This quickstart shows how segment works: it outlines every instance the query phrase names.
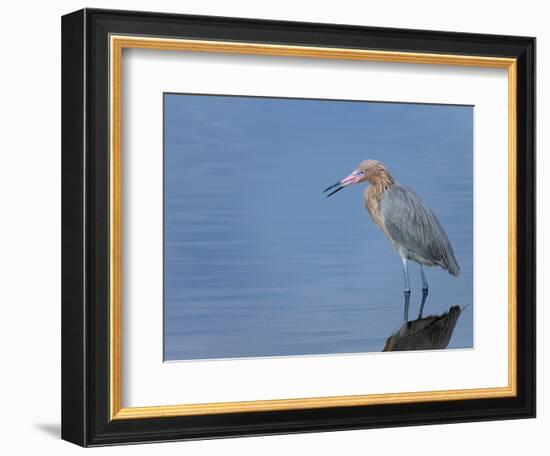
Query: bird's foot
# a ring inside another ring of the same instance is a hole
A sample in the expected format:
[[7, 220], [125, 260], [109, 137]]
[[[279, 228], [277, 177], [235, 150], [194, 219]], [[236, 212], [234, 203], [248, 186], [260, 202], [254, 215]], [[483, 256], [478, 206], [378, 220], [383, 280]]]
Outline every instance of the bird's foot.
[[405, 300], [404, 309], [404, 321], [407, 322], [408, 322], [408, 312], [409, 308], [410, 298], [411, 293], [410, 290], [405, 290], [404, 293]]
[[422, 317], [424, 307], [428, 294], [428, 288], [422, 288], [422, 299], [418, 317], [418, 319], [421, 319]]

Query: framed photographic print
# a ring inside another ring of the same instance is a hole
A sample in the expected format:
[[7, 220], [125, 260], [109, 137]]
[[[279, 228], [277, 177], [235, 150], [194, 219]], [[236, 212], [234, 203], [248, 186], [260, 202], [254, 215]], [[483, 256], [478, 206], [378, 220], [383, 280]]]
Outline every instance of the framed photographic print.
[[533, 417], [535, 413], [535, 83], [535, 38], [87, 9], [62, 17], [62, 177], [63, 181], [62, 438], [83, 446]]

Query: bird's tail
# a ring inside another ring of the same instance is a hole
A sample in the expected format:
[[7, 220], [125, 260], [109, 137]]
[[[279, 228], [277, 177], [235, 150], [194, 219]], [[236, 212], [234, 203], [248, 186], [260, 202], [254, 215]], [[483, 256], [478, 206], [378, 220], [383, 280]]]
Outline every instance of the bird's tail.
[[453, 253], [447, 259], [445, 266], [445, 268], [450, 274], [454, 276], [458, 276], [460, 273], [460, 268]]

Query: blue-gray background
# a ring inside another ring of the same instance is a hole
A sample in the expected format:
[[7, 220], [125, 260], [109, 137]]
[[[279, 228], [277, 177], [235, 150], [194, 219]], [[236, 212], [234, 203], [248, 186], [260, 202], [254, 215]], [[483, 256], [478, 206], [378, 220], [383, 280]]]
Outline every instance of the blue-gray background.
[[[436, 213], [451, 239], [462, 273], [457, 279], [439, 268], [426, 268], [430, 289], [424, 315], [442, 313], [452, 305], [468, 306], [458, 323], [448, 348], [473, 347], [472, 267], [473, 231], [473, 107], [466, 106], [165, 94], [164, 197], [164, 352], [165, 360], [345, 353], [382, 351], [386, 338], [401, 325], [403, 308], [403, 281], [401, 261], [381, 231], [371, 222], [362, 200], [364, 184], [352, 186], [325, 200], [321, 190], [350, 173], [362, 159], [371, 158], [384, 162], [397, 181], [414, 189]], [[417, 314], [421, 296], [421, 283], [417, 264], [411, 263], [411, 319]]]

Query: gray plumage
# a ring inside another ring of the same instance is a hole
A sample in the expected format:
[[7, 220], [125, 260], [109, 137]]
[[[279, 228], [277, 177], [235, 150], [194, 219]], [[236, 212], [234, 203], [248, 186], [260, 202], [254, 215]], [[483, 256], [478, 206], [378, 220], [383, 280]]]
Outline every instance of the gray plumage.
[[454, 276], [459, 276], [460, 270], [449, 240], [445, 231], [433, 212], [413, 190], [397, 184], [388, 170], [381, 162], [374, 160], [364, 160], [350, 175], [323, 190], [330, 197], [349, 185], [365, 182], [369, 184], [364, 193], [365, 206], [373, 220], [384, 232], [399, 254], [403, 262], [405, 303], [404, 308], [404, 319], [408, 322], [408, 312], [410, 297], [410, 284], [407, 260], [416, 261], [420, 266], [420, 271], [422, 282], [422, 300], [418, 317], [421, 318], [428, 293], [428, 283], [424, 272], [423, 265], [432, 266], [438, 265]]
[[429, 266], [439, 265], [454, 276], [458, 276], [461, 271], [446, 233], [434, 213], [413, 190], [394, 183], [387, 188], [380, 201], [380, 213], [383, 224], [392, 243], [402, 258], [407, 259]]

